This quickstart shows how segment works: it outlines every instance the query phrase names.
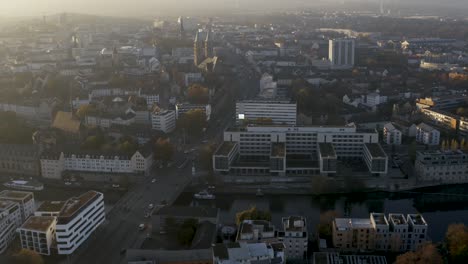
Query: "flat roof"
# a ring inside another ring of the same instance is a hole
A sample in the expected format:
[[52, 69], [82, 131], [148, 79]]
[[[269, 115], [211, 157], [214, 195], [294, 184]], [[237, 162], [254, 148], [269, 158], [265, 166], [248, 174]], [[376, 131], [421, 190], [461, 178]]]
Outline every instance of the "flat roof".
[[51, 216], [30, 216], [26, 221], [21, 227], [23, 229], [33, 230], [37, 231], [46, 232], [50, 227], [56, 220], [56, 218]]
[[386, 158], [387, 156], [381, 147], [378, 143], [366, 143], [365, 145], [366, 147], [369, 151], [372, 156], [372, 157], [377, 158]]
[[407, 223], [407, 222], [403, 214], [389, 214], [389, 220], [396, 225], [406, 225]]
[[6, 210], [11, 206], [14, 204], [16, 204], [15, 202], [8, 200], [0, 200], [0, 211]]
[[421, 214], [408, 214], [408, 217], [412, 220], [415, 225], [427, 225], [426, 221], [425, 220], [422, 216]]
[[73, 197], [66, 201], [66, 203], [63, 208], [60, 212], [59, 217], [59, 222], [65, 222], [69, 220], [68, 218], [70, 218], [74, 216], [77, 212], [86, 205], [90, 203], [100, 195], [101, 194], [95, 191], [89, 191], [85, 193], [78, 197]]
[[286, 231], [306, 231], [307, 229], [306, 225], [306, 221], [304, 217], [300, 216], [288, 216], [290, 217], [286, 217], [282, 220], [285, 232]]
[[333, 146], [333, 144], [329, 143], [319, 143], [319, 150], [322, 157], [335, 158], [337, 158], [335, 150]]
[[367, 228], [372, 228], [372, 226], [371, 222], [369, 218], [337, 218], [333, 221], [335, 221], [336, 228], [337, 228], [342, 231], [350, 229]]
[[218, 149], [215, 155], [228, 155], [229, 153], [235, 145], [236, 143], [234, 142], [224, 141]]
[[0, 193], [0, 198], [5, 198], [9, 199], [22, 200], [33, 194], [32, 192], [16, 191], [9, 190], [5, 190], [1, 192]]
[[39, 212], [60, 212], [63, 208], [66, 203], [66, 201], [44, 201], [39, 207], [36, 211]]
[[371, 213], [371, 217], [373, 218], [375, 223], [379, 225], [388, 225], [388, 222], [385, 216], [385, 214], [381, 213]]

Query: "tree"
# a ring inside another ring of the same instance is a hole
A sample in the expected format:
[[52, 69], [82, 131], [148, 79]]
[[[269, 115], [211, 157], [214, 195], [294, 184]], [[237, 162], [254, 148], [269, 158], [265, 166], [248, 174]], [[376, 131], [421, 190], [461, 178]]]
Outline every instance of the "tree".
[[431, 243], [427, 243], [420, 247], [417, 251], [413, 252], [408, 252], [402, 255], [399, 255], [396, 260], [396, 264], [440, 264], [444, 263], [441, 255], [438, 251], [435, 245]]
[[458, 142], [454, 139], [453, 138], [450, 145], [450, 149], [453, 151], [457, 150], [458, 148]]
[[242, 211], [236, 214], [236, 221], [237, 225], [239, 225], [245, 220], [262, 220], [271, 221], [271, 213], [267, 211], [258, 210], [255, 206], [253, 206], [249, 209], [244, 211]]
[[168, 138], [164, 139], [162, 138], [158, 138], [155, 143], [154, 146], [154, 159], [162, 161], [167, 162], [171, 160], [173, 156], [174, 152], [174, 147]]
[[14, 254], [11, 259], [11, 263], [20, 264], [42, 264], [45, 262], [44, 261], [41, 255], [34, 251], [26, 249], [21, 249], [18, 253]]
[[93, 135], [86, 138], [81, 147], [84, 149], [91, 150], [97, 150], [101, 148], [104, 144], [105, 143], [105, 139], [103, 135], [99, 134], [97, 135]]
[[190, 103], [199, 104], [207, 104], [209, 100], [209, 89], [199, 84], [193, 84], [188, 88], [187, 95], [188, 100]]
[[450, 258], [451, 263], [461, 263], [459, 264], [465, 263], [468, 258], [468, 227], [463, 224], [451, 224], [448, 228], [446, 235], [446, 240]]
[[177, 126], [182, 129], [184, 129], [186, 133], [190, 133], [188, 134], [197, 137], [195, 136], [200, 136], [202, 133], [204, 128], [206, 128], [207, 124], [206, 116], [205, 112], [200, 109], [195, 109], [187, 112], [181, 116], [179, 118], [177, 122]]
[[87, 116], [96, 112], [96, 109], [94, 105], [88, 104], [83, 104], [85, 105], [81, 105], [76, 112], [76, 114], [79, 118], [83, 119]]

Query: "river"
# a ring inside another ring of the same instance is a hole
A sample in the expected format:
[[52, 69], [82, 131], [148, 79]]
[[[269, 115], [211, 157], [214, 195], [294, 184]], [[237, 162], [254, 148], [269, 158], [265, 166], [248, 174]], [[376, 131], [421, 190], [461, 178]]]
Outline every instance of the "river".
[[448, 225], [452, 223], [463, 223], [468, 226], [468, 185], [450, 186], [426, 188], [417, 192], [389, 193], [382, 192], [372, 193], [340, 195], [323, 195], [319, 196], [305, 195], [266, 195], [260, 198], [254, 195], [238, 194], [216, 194], [216, 200], [208, 201], [198, 201], [192, 199], [193, 193], [186, 192], [180, 195], [174, 205], [200, 205], [220, 208], [220, 223], [225, 224], [234, 224], [236, 213], [254, 206], [262, 210], [267, 210], [271, 212], [273, 223], [278, 229], [281, 225], [281, 218], [290, 215], [301, 215], [307, 217], [308, 227], [309, 232], [315, 232], [316, 227], [320, 220], [320, 215], [332, 210], [340, 217], [356, 217], [360, 218], [369, 217], [369, 212], [400, 213], [421, 213], [429, 225], [428, 236], [435, 242], [443, 240]]

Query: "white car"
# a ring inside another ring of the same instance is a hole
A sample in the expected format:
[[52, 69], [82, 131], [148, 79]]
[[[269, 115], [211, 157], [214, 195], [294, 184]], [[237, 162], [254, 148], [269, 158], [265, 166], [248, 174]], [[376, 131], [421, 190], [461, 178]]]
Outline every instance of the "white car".
[[154, 203], [153, 205], [152, 203], [148, 205], [149, 210], [150, 209], [153, 209], [154, 207]]
[[140, 224], [138, 227], [140, 231], [144, 230], [145, 229], [145, 225], [144, 224]]
[[64, 184], [68, 186], [69, 186], [73, 183], [69, 182], [65, 182]]
[[156, 181], [156, 179], [154, 177], [151, 181], [151, 183], [155, 183]]
[[114, 188], [118, 188], [121, 186], [118, 184], [112, 184], [112, 187]]

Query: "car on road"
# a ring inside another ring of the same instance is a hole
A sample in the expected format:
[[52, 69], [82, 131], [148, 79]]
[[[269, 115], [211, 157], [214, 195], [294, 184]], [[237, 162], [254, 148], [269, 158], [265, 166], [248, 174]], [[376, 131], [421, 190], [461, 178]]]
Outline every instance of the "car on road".
[[149, 210], [150, 209], [153, 209], [154, 207], [154, 203], [153, 205], [152, 203], [148, 205]]
[[120, 185], [118, 184], [112, 184], [112, 187], [115, 188], [120, 188]]
[[68, 186], [72, 185], [72, 183], [70, 182], [65, 182], [64, 184]]
[[144, 225], [143, 223], [139, 225], [138, 228], [140, 231], [144, 230], [145, 228], [145, 223]]
[[154, 177], [151, 181], [151, 183], [155, 183], [156, 181], [156, 179]]

